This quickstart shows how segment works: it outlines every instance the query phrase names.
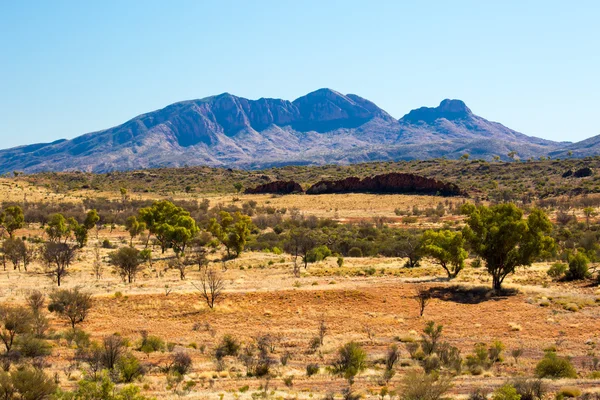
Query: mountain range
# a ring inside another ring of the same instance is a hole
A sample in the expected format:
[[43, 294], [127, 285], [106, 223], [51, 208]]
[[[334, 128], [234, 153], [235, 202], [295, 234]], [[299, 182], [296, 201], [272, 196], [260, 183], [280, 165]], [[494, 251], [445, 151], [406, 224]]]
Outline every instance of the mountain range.
[[16, 170], [30, 173], [44, 171], [80, 171], [103, 172], [171, 166], [200, 165], [252, 169], [290, 165], [346, 164], [370, 161], [421, 159], [442, 157], [457, 158], [466, 153], [475, 158], [493, 159], [495, 155], [505, 160], [513, 150], [522, 159], [549, 155], [555, 157], [570, 155], [579, 157], [600, 154], [600, 136], [577, 143], [559, 142], [528, 136], [473, 114], [463, 101], [446, 99], [437, 107], [423, 107], [413, 110], [398, 120], [368, 100], [353, 94], [344, 95], [330, 89], [319, 89], [293, 101], [265, 98], [250, 100], [226, 93], [201, 99], [178, 102], [159, 110], [138, 116], [116, 127], [86, 134], [72, 139], [0, 150], [0, 173]]

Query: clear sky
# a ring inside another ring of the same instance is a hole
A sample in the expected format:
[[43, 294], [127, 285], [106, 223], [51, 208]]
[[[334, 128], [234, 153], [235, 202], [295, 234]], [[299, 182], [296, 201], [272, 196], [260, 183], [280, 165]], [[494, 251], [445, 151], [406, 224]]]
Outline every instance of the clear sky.
[[317, 88], [328, 87], [344, 93], [354, 93], [371, 100], [397, 118], [419, 106], [436, 106], [444, 98], [461, 98], [477, 114], [524, 133], [551, 139], [575, 141], [599, 134], [598, 113], [600, 102], [600, 1], [505, 0], [445, 1], [286, 0], [96, 1], [0, 1], [0, 148], [72, 137], [117, 125], [139, 114], [164, 107], [173, 102], [227, 92], [248, 98], [275, 97], [292, 100]]

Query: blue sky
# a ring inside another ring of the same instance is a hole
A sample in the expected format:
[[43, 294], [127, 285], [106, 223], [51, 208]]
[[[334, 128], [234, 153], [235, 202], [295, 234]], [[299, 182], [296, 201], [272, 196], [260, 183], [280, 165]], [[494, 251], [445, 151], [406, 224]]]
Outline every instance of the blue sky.
[[0, 0], [0, 148], [71, 137], [117, 125], [139, 114], [161, 108], [173, 102], [227, 92], [248, 98], [277, 97], [291, 100], [323, 86], [368, 98], [397, 118], [419, 106], [435, 106], [444, 98], [462, 98], [475, 113], [524, 133], [549, 139], [577, 141], [600, 133], [597, 115], [600, 104], [600, 1], [411, 1], [265, 1], [202, 0], [190, 1], [18, 1]]

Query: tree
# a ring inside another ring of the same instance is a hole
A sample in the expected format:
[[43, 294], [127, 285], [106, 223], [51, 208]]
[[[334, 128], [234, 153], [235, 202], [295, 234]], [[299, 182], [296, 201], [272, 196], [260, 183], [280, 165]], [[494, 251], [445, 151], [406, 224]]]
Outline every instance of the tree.
[[185, 252], [185, 248], [187, 244], [199, 231], [197, 224], [187, 211], [180, 207], [176, 206], [171, 202], [166, 200], [162, 200], [153, 203], [152, 207], [142, 208], [139, 212], [139, 220], [145, 223], [151, 234], [154, 234], [159, 242], [163, 253], [168, 248], [172, 248], [178, 254]]
[[207, 268], [201, 275], [199, 287], [193, 283], [194, 287], [199, 291], [201, 296], [212, 310], [221, 297], [226, 284], [220, 273], [213, 268]]
[[51, 242], [60, 242], [64, 239], [65, 244], [71, 233], [71, 226], [63, 215], [59, 213], [51, 215], [47, 224], [46, 232]]
[[13, 270], [19, 269], [24, 256], [27, 252], [26, 246], [22, 239], [18, 238], [15, 239], [11, 238], [7, 238], [2, 244], [2, 250], [5, 256], [13, 265]]
[[587, 229], [591, 228], [590, 227], [590, 219], [598, 214], [594, 208], [592, 207], [585, 207], [583, 210], [584, 216], [585, 214]]
[[129, 284], [134, 281], [137, 274], [142, 268], [141, 265], [142, 260], [141, 259], [139, 250], [132, 247], [122, 247], [116, 251], [109, 253], [109, 262], [115, 267], [124, 281], [127, 280]]
[[96, 226], [100, 220], [100, 217], [96, 209], [91, 209], [86, 215], [86, 217], [83, 224], [87, 230], [90, 230]]
[[209, 224], [208, 231], [220, 241], [226, 248], [228, 257], [230, 257], [232, 251], [236, 258], [243, 252], [248, 238], [251, 232], [252, 224], [250, 217], [239, 212], [237, 212], [233, 215], [225, 211], [220, 211], [219, 217], [210, 219]]
[[58, 286], [60, 287], [62, 278], [68, 275], [68, 269], [72, 261], [74, 260], [77, 250], [76, 246], [71, 246], [65, 243], [49, 242], [44, 245], [41, 255], [43, 261], [46, 266], [46, 271], [49, 276], [56, 280]]
[[357, 342], [350, 342], [339, 348], [337, 358], [331, 363], [331, 372], [336, 375], [341, 376], [348, 380], [349, 383], [352, 384], [356, 375], [366, 369], [366, 362], [367, 354]]
[[467, 258], [468, 254], [464, 248], [464, 241], [462, 233], [448, 230], [435, 231], [429, 230], [424, 233], [422, 240], [422, 253], [431, 258], [445, 270], [449, 279], [454, 279], [464, 267], [464, 260]]
[[431, 295], [429, 290], [423, 286], [419, 285], [415, 287], [415, 291], [414, 298], [417, 302], [419, 307], [419, 315], [422, 317], [424, 313], [425, 309], [429, 302], [431, 298]]
[[138, 221], [137, 216], [130, 216], [126, 221], [125, 226], [130, 235], [130, 246], [133, 246], [133, 239], [142, 233], [146, 230], [146, 223], [142, 221]]
[[422, 246], [421, 248], [422, 240], [421, 236], [415, 232], [402, 230], [394, 239], [395, 242], [390, 250], [393, 250], [395, 256], [401, 257], [407, 259], [404, 266], [408, 268], [412, 268], [419, 267], [420, 261], [422, 257]]
[[73, 329], [75, 329], [75, 325], [84, 321], [88, 314], [92, 306], [92, 301], [91, 294], [85, 292], [81, 292], [77, 287], [73, 289], [66, 289], [54, 291], [50, 295], [50, 301], [48, 305], [48, 310], [57, 314], [69, 321]]
[[234, 188], [236, 189], [237, 193], [240, 193], [243, 188], [243, 184], [241, 182], [237, 182], [233, 184]]
[[306, 228], [294, 228], [289, 231], [284, 243], [284, 249], [294, 257], [294, 270], [296, 275], [299, 273], [297, 261], [301, 256], [306, 270], [308, 263], [308, 252], [315, 247], [317, 243], [316, 233]]
[[32, 317], [30, 311], [26, 308], [22, 306], [4, 306], [0, 308], [0, 338], [5, 346], [6, 354], [10, 352], [14, 343], [15, 339], [18, 334], [24, 334], [30, 332], [31, 328]]
[[18, 229], [22, 228], [25, 222], [24, 215], [22, 208], [18, 206], [10, 206], [5, 209], [0, 218], [2, 225], [8, 233], [10, 238], [13, 238], [14, 232]]
[[88, 237], [88, 230], [84, 224], [79, 224], [75, 221], [73, 220], [70, 225], [75, 237], [76, 241], [78, 244], [79, 248], [83, 248], [87, 243]]
[[483, 259], [487, 270], [492, 276], [494, 289], [499, 291], [506, 276], [514, 272], [517, 266], [529, 265], [537, 258], [554, 248], [554, 241], [549, 235], [552, 229], [552, 225], [545, 213], [539, 209], [532, 210], [527, 219], [523, 219], [523, 211], [511, 203], [506, 203], [489, 207], [483, 206], [476, 207], [471, 204], [465, 205], [462, 210], [467, 216], [466, 225], [463, 231], [463, 235], [470, 245], [473, 252]]

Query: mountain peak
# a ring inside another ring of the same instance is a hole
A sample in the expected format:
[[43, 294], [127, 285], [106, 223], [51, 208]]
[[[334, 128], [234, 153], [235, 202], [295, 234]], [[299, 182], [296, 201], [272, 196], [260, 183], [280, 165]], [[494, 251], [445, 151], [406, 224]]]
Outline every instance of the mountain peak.
[[444, 113], [467, 114], [472, 114], [471, 110], [470, 110], [462, 100], [452, 99], [444, 99], [437, 108], [440, 112]]
[[473, 115], [471, 111], [462, 100], [450, 99], [446, 99], [442, 101], [438, 107], [422, 107], [411, 111], [403, 117], [402, 116], [401, 121], [412, 123], [417, 123], [422, 122], [430, 124], [436, 120], [443, 118], [449, 120], [467, 119], [473, 117]]

